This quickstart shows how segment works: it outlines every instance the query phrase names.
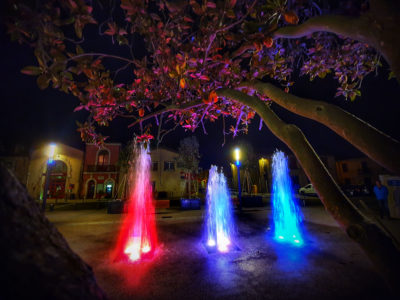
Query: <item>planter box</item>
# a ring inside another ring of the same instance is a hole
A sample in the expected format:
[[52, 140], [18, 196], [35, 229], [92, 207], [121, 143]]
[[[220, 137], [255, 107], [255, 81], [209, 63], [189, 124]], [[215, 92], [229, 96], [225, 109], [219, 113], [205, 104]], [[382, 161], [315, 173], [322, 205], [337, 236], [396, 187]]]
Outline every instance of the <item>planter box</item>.
[[169, 208], [170, 206], [170, 200], [154, 200], [153, 203], [155, 208]]
[[260, 196], [242, 196], [242, 206], [245, 207], [262, 207], [264, 206], [262, 201], [262, 197]]
[[195, 199], [181, 199], [181, 209], [184, 210], [200, 210], [201, 208], [201, 200], [197, 198]]
[[108, 202], [107, 213], [110, 214], [119, 214], [123, 213], [124, 209], [124, 202], [119, 200], [115, 200], [117, 201], [112, 201]]

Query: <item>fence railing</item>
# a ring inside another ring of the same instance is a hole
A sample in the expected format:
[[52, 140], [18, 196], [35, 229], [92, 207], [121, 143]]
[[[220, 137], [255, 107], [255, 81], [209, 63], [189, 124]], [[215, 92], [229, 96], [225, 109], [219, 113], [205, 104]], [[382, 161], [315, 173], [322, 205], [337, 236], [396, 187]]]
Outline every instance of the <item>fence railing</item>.
[[90, 172], [116, 172], [117, 170], [117, 169], [116, 165], [87, 165], [85, 169], [85, 171]]

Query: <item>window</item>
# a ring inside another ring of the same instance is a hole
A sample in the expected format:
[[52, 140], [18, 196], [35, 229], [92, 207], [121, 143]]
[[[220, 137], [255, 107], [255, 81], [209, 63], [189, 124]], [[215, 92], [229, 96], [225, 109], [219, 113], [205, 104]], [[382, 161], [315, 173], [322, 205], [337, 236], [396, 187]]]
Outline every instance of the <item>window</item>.
[[168, 161], [170, 162], [166, 161], [168, 162], [164, 162], [164, 171], [168, 171], [169, 170], [171, 171], [175, 169], [175, 165], [174, 162]]
[[366, 161], [363, 161], [361, 164], [361, 168], [364, 173], [369, 171], [368, 165]]
[[100, 150], [98, 153], [97, 165], [108, 165], [109, 156], [109, 152], [106, 150]]
[[342, 163], [342, 168], [343, 172], [348, 172], [348, 168], [346, 163]]
[[152, 165], [152, 171], [158, 171], [158, 162], [153, 162]]
[[96, 188], [97, 192], [98, 193], [103, 193], [104, 191], [104, 185], [102, 184], [97, 184], [97, 190]]

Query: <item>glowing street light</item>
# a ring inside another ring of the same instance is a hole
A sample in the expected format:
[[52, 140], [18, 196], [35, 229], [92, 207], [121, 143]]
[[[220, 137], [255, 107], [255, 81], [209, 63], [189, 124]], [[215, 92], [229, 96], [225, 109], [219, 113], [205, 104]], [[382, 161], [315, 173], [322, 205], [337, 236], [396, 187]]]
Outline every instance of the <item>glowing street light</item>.
[[55, 151], [56, 147], [56, 144], [53, 143], [49, 145], [49, 149], [48, 162], [49, 163], [51, 164], [54, 160]]
[[237, 167], [238, 181], [238, 197], [239, 207], [239, 211], [242, 212], [242, 206], [241, 191], [240, 174], [240, 150], [239, 148], [235, 148], [234, 153], [235, 161], [236, 161], [235, 163]]
[[238, 148], [237, 147], [234, 151], [236, 163], [237, 166], [241, 165], [240, 164], [240, 149]]
[[55, 152], [56, 148], [56, 144], [52, 143], [49, 145], [48, 154], [47, 165], [46, 169], [45, 180], [44, 192], [42, 206], [42, 210], [45, 211], [46, 207], [47, 195], [48, 193], [49, 183], [50, 167], [51, 165], [54, 161]]

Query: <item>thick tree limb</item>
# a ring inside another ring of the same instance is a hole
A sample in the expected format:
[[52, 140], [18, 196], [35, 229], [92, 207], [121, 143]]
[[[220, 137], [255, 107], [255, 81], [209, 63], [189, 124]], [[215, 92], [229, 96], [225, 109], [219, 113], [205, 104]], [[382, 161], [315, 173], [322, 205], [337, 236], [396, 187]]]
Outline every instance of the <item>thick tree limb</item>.
[[372, 126], [364, 121], [336, 106], [325, 102], [298, 97], [292, 94], [286, 93], [272, 84], [257, 81], [253, 82], [243, 82], [241, 86], [252, 88], [256, 90], [257, 92], [266, 96], [279, 105], [292, 112], [299, 115], [316, 121], [326, 126], [353, 145], [362, 152], [382, 166], [396, 174], [400, 174], [400, 143]]
[[399, 286], [396, 278], [400, 278], [400, 253], [390, 238], [375, 224], [368, 222], [344, 194], [334, 180], [302, 132], [297, 126], [283, 122], [269, 107], [266, 103], [257, 98], [235, 90], [225, 89], [217, 90], [218, 95], [236, 100], [242, 104], [250, 107], [256, 111], [270, 130], [292, 150], [306, 174], [316, 189], [320, 198], [326, 209], [342, 227], [350, 238], [357, 242], [371, 260], [390, 286], [396, 291], [399, 292]]
[[369, 42], [367, 27], [366, 29], [364, 19], [338, 15], [325, 15], [314, 17], [297, 26], [287, 26], [277, 29], [273, 34], [273, 38], [298, 38], [306, 36], [316, 32], [328, 32], [338, 34], [360, 41]]

